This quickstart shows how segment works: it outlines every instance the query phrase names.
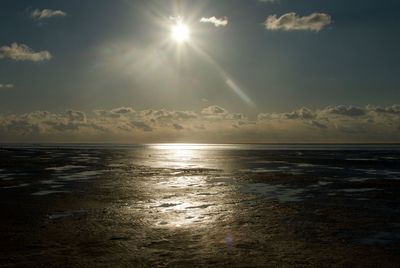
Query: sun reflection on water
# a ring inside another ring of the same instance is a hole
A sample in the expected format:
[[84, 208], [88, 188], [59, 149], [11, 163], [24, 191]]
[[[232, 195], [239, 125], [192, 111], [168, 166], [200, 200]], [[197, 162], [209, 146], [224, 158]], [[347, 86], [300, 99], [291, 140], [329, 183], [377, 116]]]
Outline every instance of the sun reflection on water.
[[193, 176], [168, 176], [159, 178], [157, 183], [151, 185], [152, 190], [155, 194], [149, 208], [157, 214], [157, 221], [154, 223], [158, 226], [173, 227], [182, 227], [195, 224], [199, 226], [209, 224], [215, 221], [221, 211], [228, 211], [221, 200], [226, 194], [227, 190], [226, 186], [218, 182], [214, 182], [207, 176], [195, 175]]
[[151, 148], [159, 150], [178, 150], [176, 151], [185, 150], [199, 150], [203, 149], [210, 148], [210, 146], [215, 146], [213, 145], [208, 144], [204, 144], [184, 143], [164, 143], [166, 144], [160, 143], [162, 144], [154, 144], [150, 145], [150, 149]]
[[150, 157], [147, 161], [152, 167], [159, 167], [179, 169], [196, 168], [204, 168], [204, 160], [207, 160], [209, 156], [207, 151], [205, 150], [206, 146], [199, 144], [157, 144], [155, 145], [149, 145], [150, 149], [154, 150], [156, 153]]
[[209, 145], [195, 144], [157, 144], [148, 146], [153, 150], [147, 161], [147, 165], [154, 169], [156, 166], [159, 172], [146, 178], [141, 184], [142, 190], [148, 193], [148, 202], [140, 213], [156, 228], [200, 228], [207, 227], [214, 222], [230, 215], [232, 208], [227, 197], [232, 191], [232, 184], [220, 179], [222, 170], [211, 169], [220, 164], [213, 160], [214, 155], [208, 150]]

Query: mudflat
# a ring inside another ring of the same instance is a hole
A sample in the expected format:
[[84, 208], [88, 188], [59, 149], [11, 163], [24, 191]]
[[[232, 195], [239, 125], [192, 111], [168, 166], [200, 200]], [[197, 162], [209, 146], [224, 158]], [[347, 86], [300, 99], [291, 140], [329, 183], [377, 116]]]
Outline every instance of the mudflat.
[[395, 146], [321, 146], [211, 145], [163, 145], [114, 146], [3, 146], [0, 150], [0, 267], [164, 267], [210, 266], [267, 267], [398, 267], [400, 262], [400, 150]]

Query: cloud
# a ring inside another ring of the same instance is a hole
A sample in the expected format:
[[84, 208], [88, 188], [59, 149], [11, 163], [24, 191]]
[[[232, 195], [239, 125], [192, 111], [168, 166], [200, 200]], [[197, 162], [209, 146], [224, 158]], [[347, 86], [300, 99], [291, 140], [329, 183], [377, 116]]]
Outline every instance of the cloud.
[[75, 122], [86, 122], [86, 115], [85, 113], [80, 111], [68, 110], [67, 113], [68, 116], [70, 121]]
[[211, 117], [218, 116], [224, 116], [228, 114], [228, 111], [221, 107], [213, 105], [205, 108], [201, 111], [201, 114], [205, 116], [213, 116]]
[[146, 132], [150, 132], [154, 130], [151, 127], [145, 123], [140, 121], [138, 122], [134, 122], [136, 121], [132, 122], [131, 121], [131, 125], [136, 128], [142, 130]]
[[0, 84], [0, 89], [10, 89], [14, 88], [14, 84]]
[[328, 126], [322, 123], [317, 121], [312, 120], [308, 123], [312, 126], [314, 126], [321, 129], [327, 129], [328, 127]]
[[121, 107], [119, 108], [118, 108], [111, 110], [111, 113], [118, 114], [122, 114], [120, 115], [126, 114], [133, 113], [136, 111], [129, 107]]
[[228, 25], [228, 21], [227, 17], [221, 18], [216, 18], [215, 16], [207, 18], [205, 17], [204, 17], [200, 19], [200, 22], [205, 23], [209, 23], [214, 24], [215, 27], [226, 26]]
[[362, 116], [366, 115], [367, 111], [366, 109], [359, 107], [354, 106], [350, 106], [338, 105], [340, 106], [330, 107], [330, 106], [325, 109], [325, 112], [333, 114], [347, 116], [351, 117], [356, 116]]
[[400, 105], [395, 105], [387, 107], [382, 107], [368, 106], [368, 110], [369, 110], [377, 114], [394, 115], [400, 115]]
[[283, 113], [283, 117], [287, 119], [296, 119], [307, 120], [315, 118], [315, 116], [314, 112], [304, 107], [302, 108], [289, 113]]
[[47, 19], [55, 17], [65, 17], [67, 14], [64, 12], [60, 10], [43, 9], [43, 10], [36, 9], [31, 13], [31, 17], [34, 19], [38, 20]]
[[179, 131], [184, 129], [184, 127], [176, 123], [175, 123], [171, 126], [175, 127], [173, 128]]
[[36, 52], [32, 51], [29, 47], [23, 44], [12, 43], [10, 46], [4, 46], [0, 47], [0, 59], [11, 59], [17, 61], [32, 61], [37, 62], [41, 61], [50, 60], [53, 56], [47, 51]]
[[395, 105], [384, 107], [371, 105], [363, 107], [338, 105], [325, 107], [321, 109], [310, 109], [303, 107], [292, 111], [276, 113], [261, 113], [253, 119], [239, 113], [232, 113], [221, 107], [216, 105], [207, 107], [200, 111], [148, 110], [135, 110], [129, 107], [122, 107], [106, 110], [97, 110], [93, 112], [70, 110], [63, 113], [56, 113], [48, 111], [39, 111], [22, 114], [0, 114], [0, 136], [3, 142], [107, 142], [120, 143], [133, 142], [137, 143], [156, 142], [210, 142], [214, 143], [257, 142], [273, 142], [277, 143], [300, 142], [400, 142], [400, 105]]
[[269, 16], [264, 23], [266, 29], [274, 31], [277, 30], [291, 31], [298, 30], [320, 31], [332, 22], [330, 15], [323, 13], [313, 13], [307, 16], [301, 17], [292, 12], [283, 15], [279, 17], [276, 15]]

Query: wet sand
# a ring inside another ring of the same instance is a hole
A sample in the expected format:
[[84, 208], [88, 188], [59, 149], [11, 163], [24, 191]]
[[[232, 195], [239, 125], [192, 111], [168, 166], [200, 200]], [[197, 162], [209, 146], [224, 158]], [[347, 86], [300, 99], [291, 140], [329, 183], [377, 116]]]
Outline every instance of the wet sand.
[[0, 152], [0, 228], [0, 267], [179, 267], [196, 266], [273, 267], [399, 267], [400, 263], [400, 150], [362, 148], [354, 150], [287, 148], [276, 150], [261, 147], [209, 147], [201, 148], [165, 146], [81, 147], [53, 147], [3, 148]]

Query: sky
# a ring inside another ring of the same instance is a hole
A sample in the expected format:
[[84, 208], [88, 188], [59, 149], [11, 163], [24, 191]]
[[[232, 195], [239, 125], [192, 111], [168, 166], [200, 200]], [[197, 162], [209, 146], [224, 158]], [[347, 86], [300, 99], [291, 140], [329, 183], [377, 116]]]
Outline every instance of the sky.
[[[127, 143], [162, 142], [209, 142], [214, 143], [257, 142], [400, 142], [400, 108], [399, 104], [400, 38], [400, 2], [393, 0], [372, 1], [340, 0], [98, 0], [34, 0], [0, 0], [0, 142], [88, 142]], [[186, 41], [173, 38], [175, 25], [183, 25], [189, 32]]]

